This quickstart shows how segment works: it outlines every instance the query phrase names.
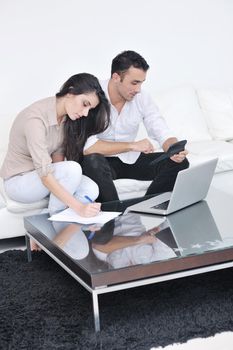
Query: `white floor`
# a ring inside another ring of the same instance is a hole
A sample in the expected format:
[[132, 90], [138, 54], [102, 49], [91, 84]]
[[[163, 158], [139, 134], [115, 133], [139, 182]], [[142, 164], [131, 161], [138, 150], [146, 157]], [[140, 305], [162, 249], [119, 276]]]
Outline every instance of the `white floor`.
[[199, 338], [191, 340], [184, 344], [176, 344], [170, 345], [164, 348], [158, 347], [160, 348], [152, 348], [149, 350], [232, 350], [233, 348], [233, 332], [225, 332], [215, 335], [214, 337], [210, 337], [205, 339]]
[[[184, 344], [176, 344], [170, 345], [164, 348], [159, 347], [155, 348], [147, 349], [150, 350], [233, 350], [233, 332], [226, 332], [215, 335], [214, 337], [204, 338], [206, 339], [199, 338], [191, 340]], [[25, 240], [23, 236], [18, 238], [14, 238], [10, 239], [0, 240], [0, 253], [10, 249], [26, 249], [25, 244]]]

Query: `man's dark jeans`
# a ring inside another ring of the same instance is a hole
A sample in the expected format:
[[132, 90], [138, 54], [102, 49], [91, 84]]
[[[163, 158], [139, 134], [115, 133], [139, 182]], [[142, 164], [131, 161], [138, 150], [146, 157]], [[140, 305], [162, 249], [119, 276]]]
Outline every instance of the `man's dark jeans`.
[[189, 167], [189, 163], [186, 158], [182, 163], [176, 163], [169, 158], [156, 163], [155, 165], [151, 165], [152, 160], [157, 159], [162, 153], [157, 152], [155, 153], [146, 154], [142, 153], [134, 164], [128, 164], [124, 163], [117, 157], [105, 157], [102, 155], [97, 153], [85, 156], [81, 164], [83, 169], [83, 174], [91, 178], [98, 184], [100, 193], [97, 200], [101, 202], [105, 202], [119, 199], [113, 180], [117, 179], [126, 178], [140, 180], [152, 180], [152, 182], [147, 190], [146, 194], [156, 194], [168, 191], [172, 191], [178, 172]]

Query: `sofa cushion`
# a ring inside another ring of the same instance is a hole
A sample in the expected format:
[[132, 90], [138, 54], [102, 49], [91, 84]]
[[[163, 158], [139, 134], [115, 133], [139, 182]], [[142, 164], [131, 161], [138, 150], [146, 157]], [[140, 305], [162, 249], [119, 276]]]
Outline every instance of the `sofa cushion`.
[[211, 134], [214, 139], [219, 140], [229, 140], [233, 139], [233, 89], [198, 89], [197, 92], [199, 100], [200, 105], [202, 109], [208, 125]]
[[209, 159], [217, 157], [219, 158], [215, 173], [218, 173], [233, 170], [233, 144], [228, 142], [217, 140], [212, 140], [208, 141], [189, 142], [186, 147], [189, 152], [187, 159], [190, 161], [190, 165], [194, 165], [200, 163]]
[[139, 197], [142, 195], [144, 195], [151, 182], [152, 181], [142, 181], [131, 179], [123, 178], [125, 179], [118, 179], [113, 181], [115, 185], [120, 199], [124, 199], [128, 198]]
[[9, 198], [6, 193], [4, 189], [3, 181], [0, 177], [0, 195], [5, 204], [6, 208], [11, 212], [16, 213], [26, 213], [29, 211], [34, 211], [32, 210], [47, 208], [48, 204], [48, 198], [35, 202], [28, 204], [17, 202]]
[[185, 86], [171, 89], [159, 94], [154, 94], [155, 101], [158, 106], [168, 125], [174, 133], [179, 139], [187, 139], [188, 141], [211, 140], [211, 136], [208, 130], [206, 122], [199, 105], [195, 90], [192, 86]]
[[[44, 199], [40, 201], [28, 204], [17, 202], [9, 198], [6, 193], [4, 189], [3, 180], [4, 179], [0, 178], [0, 208], [5, 206], [10, 212], [15, 213], [26, 213], [34, 210], [46, 208], [48, 205], [48, 199]], [[7, 142], [4, 148], [4, 146], [1, 141], [0, 152], [0, 167], [3, 161], [6, 153], [5, 147], [6, 149], [7, 144]]]

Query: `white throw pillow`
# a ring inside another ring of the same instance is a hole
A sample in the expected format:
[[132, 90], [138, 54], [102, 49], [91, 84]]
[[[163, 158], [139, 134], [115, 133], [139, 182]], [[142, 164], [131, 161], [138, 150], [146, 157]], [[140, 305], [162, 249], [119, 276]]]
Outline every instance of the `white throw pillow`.
[[197, 92], [199, 98], [199, 102], [202, 109], [211, 134], [214, 139], [219, 140], [229, 140], [233, 139], [233, 89], [198, 89]]
[[167, 123], [170, 128], [179, 139], [186, 139], [189, 141], [212, 140], [208, 130], [207, 124], [200, 108], [195, 90], [192, 86], [183, 86], [170, 89], [164, 92], [155, 94], [155, 102], [158, 106]]

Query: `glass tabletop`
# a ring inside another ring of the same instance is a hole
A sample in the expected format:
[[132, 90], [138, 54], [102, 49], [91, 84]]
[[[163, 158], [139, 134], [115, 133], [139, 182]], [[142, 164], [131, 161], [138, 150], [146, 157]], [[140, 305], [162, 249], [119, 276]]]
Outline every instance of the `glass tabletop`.
[[76, 223], [49, 221], [48, 214], [31, 216], [24, 220], [29, 223], [44, 237], [85, 271], [92, 275], [128, 268], [150, 265], [192, 257], [196, 257], [233, 248], [233, 235], [232, 220], [233, 198], [220, 191], [210, 189], [207, 199], [165, 217], [155, 215], [136, 213], [123, 214], [103, 225], [84, 225]]

